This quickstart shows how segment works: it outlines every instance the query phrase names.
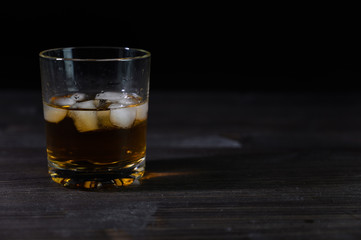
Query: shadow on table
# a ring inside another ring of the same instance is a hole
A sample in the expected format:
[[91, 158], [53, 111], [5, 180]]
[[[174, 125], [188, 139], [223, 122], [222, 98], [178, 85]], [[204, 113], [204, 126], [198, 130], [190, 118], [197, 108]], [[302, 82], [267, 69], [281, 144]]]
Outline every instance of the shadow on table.
[[358, 157], [354, 156], [355, 153], [333, 153], [319, 151], [321, 152], [296, 152], [277, 154], [259, 154], [247, 155], [237, 154], [220, 156], [188, 158], [182, 159], [154, 160], [147, 162], [147, 170], [141, 184], [138, 188], [146, 190], [206, 190], [237, 189], [264, 188], [285, 187], [305, 187], [347, 182], [359, 182], [361, 174], [361, 164], [357, 161]]
[[229, 187], [237, 187], [238, 183], [240, 179], [239, 174], [241, 170], [241, 162], [228, 157], [207, 157], [203, 158], [191, 158], [181, 159], [159, 160], [154, 160], [147, 162], [146, 173], [142, 180], [141, 188], [147, 189], [164, 190], [173, 190], [186, 189], [190, 190], [195, 189], [210, 189], [223, 188], [225, 184]]

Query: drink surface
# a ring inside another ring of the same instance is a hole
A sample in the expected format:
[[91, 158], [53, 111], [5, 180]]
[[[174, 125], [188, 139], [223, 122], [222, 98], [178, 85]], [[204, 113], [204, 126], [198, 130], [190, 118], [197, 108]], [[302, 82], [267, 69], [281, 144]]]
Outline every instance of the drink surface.
[[111, 92], [103, 92], [96, 94], [75, 93], [63, 96], [55, 96], [50, 99], [49, 103], [44, 103], [44, 117], [46, 121], [47, 149], [49, 164], [58, 169], [82, 171], [88, 172], [107, 171], [130, 168], [140, 162], [144, 160], [146, 147], [146, 128], [148, 105], [147, 101], [143, 101], [139, 96], [133, 93]]

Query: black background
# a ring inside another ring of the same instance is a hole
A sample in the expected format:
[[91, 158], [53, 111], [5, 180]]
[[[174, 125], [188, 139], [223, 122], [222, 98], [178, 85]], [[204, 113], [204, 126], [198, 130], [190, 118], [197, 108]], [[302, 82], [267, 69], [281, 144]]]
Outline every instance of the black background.
[[17, 3], [2, 7], [1, 22], [1, 88], [40, 89], [38, 52], [49, 48], [79, 46], [124, 46], [147, 49], [152, 53], [151, 89], [204, 90], [269, 91], [358, 91], [357, 81], [360, 81], [360, 20], [356, 6], [349, 5], [311, 4], [262, 4], [250, 5], [221, 2], [207, 3], [165, 2], [158, 5], [135, 2], [128, 4], [121, 2], [75, 4], [62, 2], [36, 6]]

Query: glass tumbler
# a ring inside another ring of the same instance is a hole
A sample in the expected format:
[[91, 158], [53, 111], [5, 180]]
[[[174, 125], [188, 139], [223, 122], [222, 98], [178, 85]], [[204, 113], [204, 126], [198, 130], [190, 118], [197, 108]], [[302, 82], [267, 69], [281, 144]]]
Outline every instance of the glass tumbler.
[[43, 105], [46, 131], [47, 154], [49, 173], [53, 181], [66, 187], [88, 189], [116, 188], [137, 183], [144, 173], [145, 167], [146, 137], [150, 68], [150, 52], [141, 49], [114, 47], [76, 47], [74, 48], [61, 48], [46, 50], [40, 53], [40, 63]]

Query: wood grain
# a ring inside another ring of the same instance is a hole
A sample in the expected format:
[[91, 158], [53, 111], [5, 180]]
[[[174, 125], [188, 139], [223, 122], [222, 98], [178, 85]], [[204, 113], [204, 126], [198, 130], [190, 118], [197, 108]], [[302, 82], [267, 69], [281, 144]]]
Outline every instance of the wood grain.
[[361, 235], [361, 97], [356, 94], [284, 94], [213, 92], [155, 92], [151, 94], [149, 121], [147, 164], [147, 172], [141, 184], [113, 192], [104, 191], [96, 192], [65, 189], [50, 181], [46, 166], [44, 133], [40, 92], [32, 91], [2, 91], [0, 96], [2, 113], [0, 120], [0, 239], [238, 239], [359, 239]]

